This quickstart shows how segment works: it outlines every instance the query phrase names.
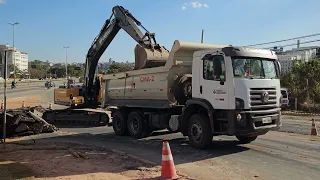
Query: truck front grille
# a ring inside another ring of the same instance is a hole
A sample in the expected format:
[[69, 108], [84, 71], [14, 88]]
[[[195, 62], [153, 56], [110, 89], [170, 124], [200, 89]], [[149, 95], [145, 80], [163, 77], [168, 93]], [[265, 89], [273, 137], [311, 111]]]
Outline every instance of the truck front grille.
[[[250, 102], [251, 110], [255, 111], [256, 110], [267, 110], [277, 108], [277, 99], [276, 88], [250, 88]], [[269, 95], [269, 100], [265, 102], [263, 102], [262, 97], [263, 92], [267, 91]]]
[[[250, 114], [256, 128], [271, 125], [273, 125], [277, 123], [276, 121], [278, 117], [280, 112], [277, 103], [277, 93], [276, 88], [251, 88], [250, 91]], [[263, 101], [263, 93], [268, 91], [269, 97], [267, 101]], [[263, 122], [264, 117], [265, 118], [272, 118], [270, 119], [271, 121], [269, 122]]]

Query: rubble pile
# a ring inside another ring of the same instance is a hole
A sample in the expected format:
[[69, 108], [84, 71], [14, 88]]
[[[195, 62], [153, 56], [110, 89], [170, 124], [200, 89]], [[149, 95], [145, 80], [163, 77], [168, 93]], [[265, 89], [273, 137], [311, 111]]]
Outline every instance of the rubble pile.
[[[48, 123], [42, 118], [42, 114], [47, 110], [40, 106], [35, 106], [37, 107], [25, 107], [17, 109], [13, 109], [7, 110], [6, 115], [6, 136], [9, 137], [13, 137], [30, 135], [44, 133], [50, 133], [55, 131], [58, 129], [53, 125]], [[3, 135], [3, 124], [4, 114], [2, 110], [0, 113], [0, 136], [2, 139]]]

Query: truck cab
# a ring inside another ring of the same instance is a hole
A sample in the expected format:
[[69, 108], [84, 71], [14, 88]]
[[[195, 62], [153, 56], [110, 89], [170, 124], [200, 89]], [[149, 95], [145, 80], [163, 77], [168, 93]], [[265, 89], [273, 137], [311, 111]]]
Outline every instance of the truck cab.
[[[193, 56], [192, 75], [192, 98], [187, 101], [184, 116], [182, 121], [188, 121], [194, 113], [192, 109], [198, 109], [203, 107], [207, 110], [212, 133], [215, 135], [223, 134], [230, 135], [235, 135], [241, 142], [248, 142], [252, 141], [259, 135], [265, 134], [270, 130], [279, 128], [281, 125], [281, 109], [280, 107], [282, 102], [279, 77], [280, 71], [280, 66], [275, 53], [269, 50], [230, 46], [222, 48], [204, 50], [195, 52]], [[182, 132], [189, 136], [189, 139], [196, 141], [192, 134], [188, 133], [187, 127], [182, 127]], [[197, 125], [190, 131], [197, 132]]]

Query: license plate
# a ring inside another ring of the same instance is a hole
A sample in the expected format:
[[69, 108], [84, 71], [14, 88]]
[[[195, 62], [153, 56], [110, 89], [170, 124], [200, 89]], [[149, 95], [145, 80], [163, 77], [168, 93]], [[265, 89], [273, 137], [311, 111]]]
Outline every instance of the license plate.
[[267, 124], [267, 123], [271, 123], [272, 121], [271, 117], [264, 117], [266, 118], [262, 118], [262, 123]]

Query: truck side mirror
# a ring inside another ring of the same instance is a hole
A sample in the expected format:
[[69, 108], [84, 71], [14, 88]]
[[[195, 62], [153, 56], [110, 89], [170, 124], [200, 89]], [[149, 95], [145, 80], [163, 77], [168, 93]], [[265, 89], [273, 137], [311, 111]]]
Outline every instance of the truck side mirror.
[[220, 75], [220, 85], [224, 85], [225, 81], [225, 75]]
[[226, 73], [224, 61], [222, 61], [221, 64], [221, 70], [220, 81], [220, 85], [224, 85], [225, 79], [225, 73], [226, 75], [225, 71]]

